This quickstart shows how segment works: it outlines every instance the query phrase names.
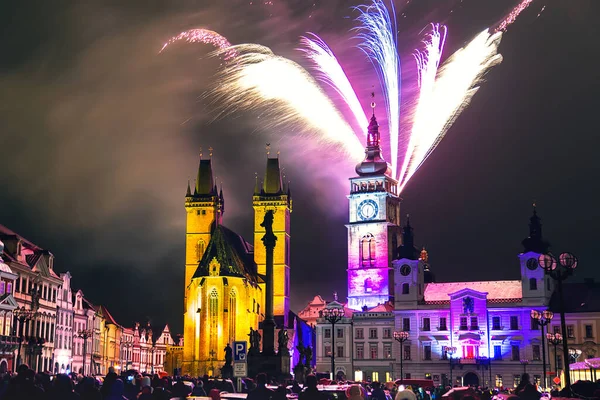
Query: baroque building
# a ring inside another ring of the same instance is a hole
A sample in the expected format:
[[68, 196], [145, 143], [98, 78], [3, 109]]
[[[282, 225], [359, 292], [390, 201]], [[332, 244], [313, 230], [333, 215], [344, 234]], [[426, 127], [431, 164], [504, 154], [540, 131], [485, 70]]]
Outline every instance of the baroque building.
[[24, 362], [37, 371], [51, 370], [53, 364], [57, 306], [57, 293], [63, 281], [54, 271], [54, 257], [52, 253], [39, 247], [6, 227], [0, 225], [0, 238], [5, 244], [2, 255], [5, 262], [17, 277], [13, 293], [19, 307], [13, 313], [17, 314], [13, 321], [14, 331], [19, 338], [20, 344], [17, 348], [17, 353], [15, 367], [19, 364]]
[[54, 269], [54, 258], [52, 254], [0, 224], [0, 308], [0, 372], [15, 371], [18, 364], [26, 363], [36, 371], [56, 374], [73, 372], [105, 375], [111, 367], [118, 371], [134, 368], [143, 373], [164, 373], [166, 360], [167, 347], [176, 347], [168, 325], [158, 329], [148, 326], [142, 329], [124, 327], [118, 323], [105, 306], [92, 304], [80, 290], [74, 292], [71, 288], [71, 274], [67, 272], [57, 275]]
[[289, 262], [291, 195], [283, 186], [279, 158], [267, 158], [266, 170], [262, 184], [257, 180], [253, 195], [254, 221], [254, 244], [250, 244], [239, 235], [223, 225], [223, 218], [225, 201], [222, 190], [218, 191], [213, 177], [212, 160], [201, 157], [194, 189], [188, 187], [185, 198], [186, 220], [186, 248], [184, 318], [183, 373], [195, 375], [217, 375], [224, 361], [224, 349], [229, 342], [247, 340], [250, 328], [257, 329], [264, 318], [265, 292], [265, 250], [261, 241], [265, 229], [261, 226], [266, 210], [274, 210], [273, 229], [278, 241], [274, 251], [274, 308], [276, 320], [280, 329], [289, 325], [289, 289], [290, 269]]
[[[400, 228], [397, 182], [390, 176], [389, 167], [381, 156], [377, 121], [373, 114], [369, 124], [365, 160], [356, 166], [357, 177], [352, 178], [349, 199], [348, 242], [348, 303], [339, 302], [336, 295], [330, 303], [316, 296], [300, 314], [315, 322], [317, 331], [316, 363], [318, 371], [357, 380], [387, 381], [400, 378], [430, 379], [436, 384], [497, 386], [512, 387], [519, 383], [520, 375], [526, 370], [538, 381], [543, 379], [543, 359], [545, 354], [549, 381], [563, 362], [542, 338], [542, 334], [557, 332], [560, 326], [558, 314], [544, 332], [531, 317], [531, 311], [558, 310], [554, 282], [539, 265], [538, 258], [549, 251], [549, 243], [542, 237], [542, 225], [535, 206], [529, 222], [529, 236], [522, 241], [523, 250], [517, 257], [515, 273], [520, 279], [476, 282], [437, 282], [430, 268], [428, 251], [415, 247], [414, 230], [407, 215], [404, 226]], [[600, 294], [597, 283], [589, 282], [583, 283], [564, 283], [567, 302], [567, 328], [570, 352], [569, 362], [597, 357], [600, 351], [597, 337], [600, 326]], [[326, 308], [340, 308], [344, 310], [344, 317], [335, 324], [335, 328], [319, 313]], [[394, 337], [394, 332], [404, 332], [408, 339], [401, 344]], [[335, 360], [334, 371], [331, 363], [332, 355]]]

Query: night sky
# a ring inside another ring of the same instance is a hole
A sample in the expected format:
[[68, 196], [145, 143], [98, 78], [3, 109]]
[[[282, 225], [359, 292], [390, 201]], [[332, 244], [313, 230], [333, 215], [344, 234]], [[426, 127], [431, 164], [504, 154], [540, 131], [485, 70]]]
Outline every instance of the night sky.
[[[336, 290], [343, 300], [346, 292], [346, 247], [347, 193], [356, 160], [346, 160], [332, 147], [317, 147], [291, 126], [270, 131], [259, 113], [238, 113], [217, 121], [205, 95], [220, 60], [208, 57], [210, 46], [179, 44], [158, 55], [163, 42], [180, 31], [201, 26], [218, 31], [234, 43], [257, 42], [306, 65], [295, 50], [300, 34], [313, 30], [330, 44], [348, 70], [365, 106], [371, 101], [367, 95], [378, 80], [351, 35], [357, 1], [325, 0], [255, 1], [129, 0], [24, 1], [0, 3], [0, 223], [54, 253], [56, 272], [71, 271], [75, 290], [82, 289], [92, 302], [105, 304], [123, 326], [149, 319], [156, 325], [168, 322], [175, 331], [181, 331], [184, 263], [184, 194], [187, 180], [195, 176], [200, 146], [214, 148], [214, 169], [217, 181], [222, 182], [226, 204], [224, 223], [251, 241], [253, 173], [265, 170], [265, 142], [278, 151], [295, 200], [292, 221], [292, 306], [297, 312], [317, 293], [329, 299]], [[437, 281], [519, 279], [518, 258], [534, 199], [544, 223], [544, 234], [556, 252], [571, 251], [581, 259], [574, 280], [600, 276], [595, 255], [600, 215], [596, 208], [600, 178], [598, 120], [600, 84], [599, 60], [600, 4], [597, 0], [535, 0], [504, 36], [500, 49], [505, 61], [491, 70], [475, 98], [403, 193], [402, 214], [410, 213], [418, 246], [426, 246]], [[407, 80], [414, 71], [412, 53], [429, 21], [444, 22], [450, 30], [444, 58], [496, 21], [518, 1], [490, 0], [415, 0], [399, 12], [400, 47]]]

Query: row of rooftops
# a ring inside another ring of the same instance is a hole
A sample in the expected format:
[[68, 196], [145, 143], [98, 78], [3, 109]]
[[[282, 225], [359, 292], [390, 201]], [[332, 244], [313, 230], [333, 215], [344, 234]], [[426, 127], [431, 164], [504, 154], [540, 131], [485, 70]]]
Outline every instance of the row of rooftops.
[[[28, 268], [33, 274], [37, 272], [47, 274], [44, 278], [49, 278], [62, 281], [63, 274], [58, 275], [54, 270], [53, 261], [54, 257], [51, 252], [40, 247], [6, 227], [0, 224], [0, 271], [17, 275], [19, 273], [9, 266], [17, 264], [22, 268]], [[71, 303], [75, 304], [77, 293], [81, 293], [83, 309], [93, 310], [92, 311], [103, 318], [106, 324], [111, 324], [122, 329], [128, 329], [119, 324], [114, 317], [104, 305], [97, 305], [88, 300], [81, 291], [78, 292], [72, 292]], [[153, 336], [155, 340], [159, 338], [164, 331], [170, 333], [168, 325], [159, 329], [149, 326], [138, 331], [139, 324], [136, 323], [135, 328], [130, 328], [131, 331], [141, 336], [146, 334], [146, 339]], [[43, 258], [45, 261], [45, 266], [41, 268], [40, 263]], [[154, 331], [154, 335], [150, 332]]]

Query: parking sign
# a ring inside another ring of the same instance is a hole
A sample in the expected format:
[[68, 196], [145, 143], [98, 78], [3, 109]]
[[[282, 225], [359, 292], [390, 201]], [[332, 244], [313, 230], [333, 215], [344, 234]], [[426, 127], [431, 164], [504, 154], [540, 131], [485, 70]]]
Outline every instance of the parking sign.
[[246, 362], [247, 346], [247, 342], [243, 341], [235, 341], [233, 344], [234, 361], [237, 362]]

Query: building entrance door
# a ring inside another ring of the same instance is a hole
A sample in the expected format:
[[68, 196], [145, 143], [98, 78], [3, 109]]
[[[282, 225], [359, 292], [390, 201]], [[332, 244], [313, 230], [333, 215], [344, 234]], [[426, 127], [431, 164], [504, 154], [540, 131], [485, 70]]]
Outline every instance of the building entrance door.
[[464, 375], [463, 380], [463, 385], [466, 386], [479, 386], [479, 379], [478, 375], [472, 372], [469, 372]]

